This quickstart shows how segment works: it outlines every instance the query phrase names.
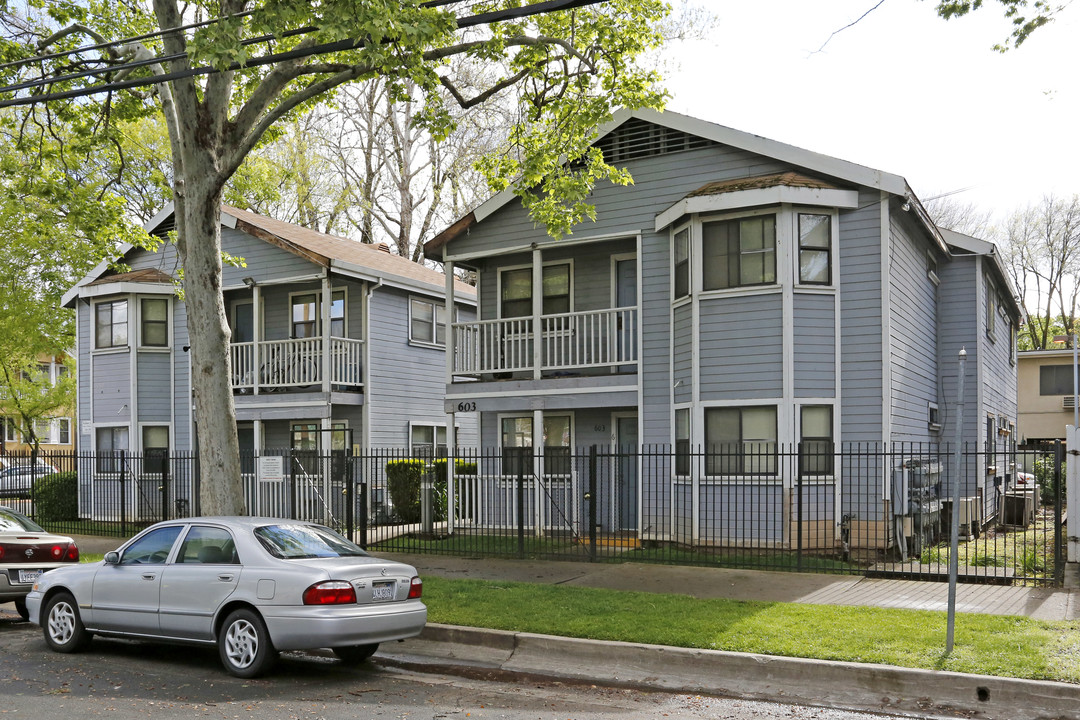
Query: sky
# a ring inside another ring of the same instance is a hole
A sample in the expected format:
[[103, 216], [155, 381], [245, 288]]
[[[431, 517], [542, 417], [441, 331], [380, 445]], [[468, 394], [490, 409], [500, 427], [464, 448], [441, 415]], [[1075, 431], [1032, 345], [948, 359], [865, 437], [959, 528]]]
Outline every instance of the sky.
[[935, 0], [888, 0], [853, 26], [832, 35], [874, 6], [878, 0], [710, 0], [703, 2], [719, 19], [707, 39], [669, 45], [672, 65], [666, 85], [671, 94], [668, 109], [905, 177], [920, 199], [956, 191], [955, 199], [1005, 214], [1052, 194], [1070, 196], [1080, 192], [1080, 181], [1074, 176], [1080, 166], [1080, 7], [1067, 8], [1054, 23], [1036, 31], [1021, 47], [1001, 54], [991, 48], [1007, 38], [1011, 27], [999, 3], [987, 0], [984, 9], [946, 22], [935, 14]]

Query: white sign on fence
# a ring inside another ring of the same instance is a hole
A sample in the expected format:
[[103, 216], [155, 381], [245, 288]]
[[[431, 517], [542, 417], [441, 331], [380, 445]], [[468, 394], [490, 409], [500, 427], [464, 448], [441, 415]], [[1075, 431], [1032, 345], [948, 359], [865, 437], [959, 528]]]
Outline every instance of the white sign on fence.
[[258, 460], [258, 478], [260, 482], [281, 482], [284, 478], [284, 468], [283, 457], [279, 456], [261, 456]]

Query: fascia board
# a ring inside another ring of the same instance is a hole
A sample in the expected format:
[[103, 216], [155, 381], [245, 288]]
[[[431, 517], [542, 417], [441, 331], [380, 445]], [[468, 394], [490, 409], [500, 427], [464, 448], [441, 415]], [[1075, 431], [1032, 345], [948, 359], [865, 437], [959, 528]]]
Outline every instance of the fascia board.
[[659, 232], [687, 214], [717, 212], [785, 203], [800, 205], [811, 205], [852, 209], [858, 207], [858, 192], [853, 190], [826, 189], [782, 186], [770, 187], [685, 198], [656, 217], [655, 231]]
[[[359, 279], [374, 282], [382, 282], [382, 284], [414, 292], [420, 292], [439, 298], [445, 297], [445, 286], [430, 284], [390, 273], [375, 273], [369, 268], [343, 261], [331, 260], [331, 271]], [[470, 295], [455, 291], [455, 299], [467, 304], [476, 305], [475, 294]]]
[[75, 297], [82, 299], [87, 299], [111, 295], [124, 294], [142, 294], [171, 295], [176, 293], [176, 288], [173, 284], [159, 283], [144, 283], [120, 282], [74, 288], [68, 293], [78, 291]]

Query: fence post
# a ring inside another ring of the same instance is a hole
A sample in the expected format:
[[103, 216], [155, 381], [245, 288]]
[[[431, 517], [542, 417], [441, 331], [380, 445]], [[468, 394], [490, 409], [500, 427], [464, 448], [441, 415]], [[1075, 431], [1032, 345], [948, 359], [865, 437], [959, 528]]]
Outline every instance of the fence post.
[[[1056, 586], [1060, 587], [1064, 585], [1065, 561], [1065, 548], [1063, 526], [1063, 505], [1062, 501], [1063, 489], [1062, 465], [1065, 459], [1064, 447], [1058, 439], [1055, 443], [1054, 483], [1054, 581]], [[1035, 502], [1039, 504], [1039, 498], [1035, 497]]]
[[518, 455], [516, 492], [517, 496], [518, 558], [524, 558], [525, 553], [524, 546], [525, 527], [524, 488], [524, 451]]
[[354, 527], [355, 520], [354, 505], [353, 478], [354, 460], [351, 447], [346, 447], [344, 451], [344, 463], [342, 483], [345, 506], [345, 521], [347, 537], [351, 539], [355, 538]]
[[168, 497], [169, 499], [169, 482], [170, 478], [169, 467], [170, 467], [168, 450], [163, 450], [161, 460], [161, 484], [159, 488], [161, 495], [161, 520], [169, 520]]
[[803, 444], [800, 442], [797, 447], [796, 474], [796, 546], [797, 553], [796, 558], [797, 563], [796, 568], [800, 573], [803, 569], [803, 490], [802, 486], [803, 476], [803, 469], [802, 465], [803, 461]]
[[123, 537], [127, 537], [126, 520], [126, 484], [127, 480], [126, 473], [127, 462], [126, 453], [123, 449], [119, 451], [120, 467], [119, 479], [120, 483], [120, 530]]
[[589, 561], [595, 561], [597, 556], [596, 511], [597, 476], [598, 463], [597, 446], [593, 444], [590, 448], [589, 461], [589, 490], [585, 497], [588, 504]]

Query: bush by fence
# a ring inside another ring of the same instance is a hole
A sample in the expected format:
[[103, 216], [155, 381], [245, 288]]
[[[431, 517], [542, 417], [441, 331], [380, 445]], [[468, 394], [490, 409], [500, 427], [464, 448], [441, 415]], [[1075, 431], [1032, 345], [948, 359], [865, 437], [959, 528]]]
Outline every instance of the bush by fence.
[[77, 473], [72, 471], [56, 473], [45, 476], [37, 480], [34, 487], [35, 509], [38, 520], [45, 522], [70, 522], [78, 519], [78, 486]]

